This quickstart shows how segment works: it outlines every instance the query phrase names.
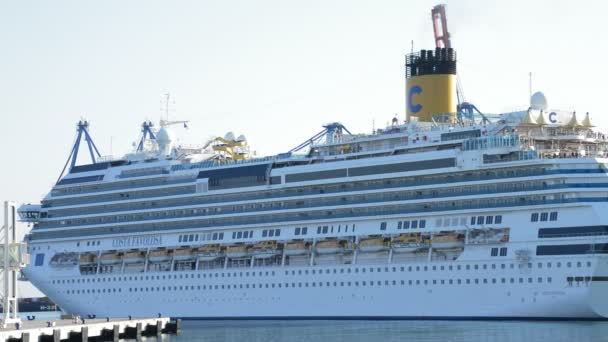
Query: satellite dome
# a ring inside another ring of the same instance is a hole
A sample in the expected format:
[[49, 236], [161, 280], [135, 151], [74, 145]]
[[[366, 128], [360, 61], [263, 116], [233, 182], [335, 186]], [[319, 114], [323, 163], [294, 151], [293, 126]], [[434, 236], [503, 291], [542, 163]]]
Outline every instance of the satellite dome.
[[531, 96], [530, 103], [530, 107], [535, 110], [547, 110], [548, 108], [548, 104], [547, 100], [545, 96], [542, 92], [536, 92]]
[[166, 155], [170, 152], [172, 147], [173, 135], [171, 131], [164, 127], [163, 127], [161, 128], [160, 128], [156, 135], [156, 140], [158, 144], [160, 154]]
[[245, 136], [241, 134], [237, 139], [237, 141], [242, 142], [246, 141], [246, 137]]
[[225, 140], [229, 140], [234, 141], [235, 139], [234, 133], [232, 132], [227, 132], [224, 137]]

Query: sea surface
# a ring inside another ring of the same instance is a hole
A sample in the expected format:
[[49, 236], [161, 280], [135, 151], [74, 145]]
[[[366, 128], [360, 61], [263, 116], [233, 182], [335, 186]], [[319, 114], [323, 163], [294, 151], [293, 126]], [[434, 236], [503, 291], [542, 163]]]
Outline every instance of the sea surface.
[[[337, 321], [298, 321], [294, 320], [280, 321], [265, 320], [259, 321], [183, 321], [181, 335], [175, 336], [165, 335], [162, 340], [174, 342], [261, 342], [288, 341], [292, 342], [309, 341], [336, 342], [379, 341], [385, 342], [394, 341], [421, 341], [428, 342], [451, 341], [521, 341], [525, 342], [540, 341], [564, 341], [573, 342], [596, 341], [608, 341], [608, 322], [570, 321], [354, 321], [345, 320]], [[23, 313], [23, 317], [35, 314], [37, 319], [58, 319], [58, 313]], [[145, 341], [155, 341], [155, 338], [146, 338]]]
[[214, 342], [227, 341], [241, 342], [258, 341], [262, 342], [279, 341], [320, 341], [324, 342], [345, 341], [351, 342], [360, 341], [423, 341], [427, 342], [444, 341], [562, 341], [574, 342], [591, 341], [608, 341], [608, 322], [589, 322], [487, 321], [184, 321], [181, 336], [168, 336], [163, 341], [190, 342], [197, 341]]

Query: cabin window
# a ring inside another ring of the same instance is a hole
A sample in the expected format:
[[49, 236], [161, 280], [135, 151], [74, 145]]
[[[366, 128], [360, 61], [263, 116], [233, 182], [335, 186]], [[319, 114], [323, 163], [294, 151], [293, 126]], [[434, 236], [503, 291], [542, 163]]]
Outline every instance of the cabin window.
[[542, 212], [544, 213], [541, 213], [540, 217], [540, 221], [544, 221], [543, 222], [548, 220], [548, 213], [546, 212]]
[[385, 222], [381, 222], [380, 226], [380, 230], [386, 230], [387, 223]]
[[552, 212], [551, 211], [549, 220], [552, 221], [556, 221], [558, 216], [558, 212]]
[[478, 216], [477, 219], [477, 224], [481, 225], [482, 224], [484, 223], [484, 217], [482, 216]]
[[307, 233], [307, 227], [302, 227], [301, 234], [302, 235], [306, 235]]
[[426, 220], [423, 219], [419, 221], [419, 228], [425, 228], [426, 224]]
[[402, 229], [403, 222], [401, 221], [399, 221], [397, 225], [397, 229], [400, 229], [398, 230]]
[[531, 222], [538, 222], [539, 216], [539, 214], [537, 213], [532, 213], [531, 216]]
[[295, 235], [300, 235], [301, 229], [300, 227], [296, 227], [295, 230]]
[[44, 253], [38, 253], [40, 254], [36, 254], [35, 261], [35, 266], [43, 266], [44, 262]]
[[507, 249], [506, 247], [502, 247], [501, 249], [500, 247], [500, 256], [506, 256], [507, 254]]
[[501, 224], [502, 222], [502, 215], [496, 215], [494, 218], [494, 223], [497, 224]]
[[322, 232], [323, 234], [327, 234], [328, 232], [328, 228], [330, 227], [326, 226], [323, 226]]
[[280, 236], [280, 229], [275, 229], [275, 236], [278, 236], [276, 237]]
[[411, 220], [411, 228], [414, 229], [418, 228], [418, 222], [417, 220], [413, 220], [412, 222]]
[[237, 238], [239, 239], [243, 238], [243, 232], [240, 232], [240, 230], [237, 234]]
[[471, 225], [475, 225], [476, 223], [476, 217], [474, 216], [472, 216], [470, 222]]
[[267, 237], [268, 233], [268, 231], [267, 230], [263, 230], [262, 233], [262, 237]]
[[498, 248], [492, 248], [491, 251], [491, 256], [496, 257], [494, 256], [498, 256]]
[[269, 237], [273, 237], [274, 235], [274, 233], [275, 231], [271, 229], [271, 230], [268, 231], [268, 235]]
[[486, 216], [486, 222], [484, 223], [489, 224], [493, 224], [493, 216]]
[[403, 229], [409, 229], [410, 227], [410, 221], [404, 221], [403, 224]]

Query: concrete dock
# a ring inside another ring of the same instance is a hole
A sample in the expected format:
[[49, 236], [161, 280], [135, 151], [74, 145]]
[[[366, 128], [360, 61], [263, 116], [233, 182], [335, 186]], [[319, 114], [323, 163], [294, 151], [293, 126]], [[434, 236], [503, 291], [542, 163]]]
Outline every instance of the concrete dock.
[[75, 341], [82, 342], [91, 340], [100, 341], [117, 341], [124, 338], [141, 341], [142, 337], [159, 337], [163, 334], [179, 334], [181, 329], [181, 320], [172, 321], [168, 318], [117, 318], [113, 319], [75, 319], [23, 321], [18, 328], [14, 323], [4, 328], [0, 327], [0, 342], [47, 342]]

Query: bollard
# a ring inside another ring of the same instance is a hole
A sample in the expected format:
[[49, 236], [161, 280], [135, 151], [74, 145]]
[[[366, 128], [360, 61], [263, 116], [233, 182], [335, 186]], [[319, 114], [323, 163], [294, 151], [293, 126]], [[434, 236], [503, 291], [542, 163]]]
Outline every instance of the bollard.
[[33, 342], [33, 339], [32, 341], [31, 336], [29, 332], [27, 332], [22, 334], [22, 338], [21, 341], [24, 342]]
[[139, 342], [142, 340], [142, 323], [140, 322], [136, 324], [136, 341]]
[[120, 326], [118, 324], [114, 324], [116, 325], [113, 325], [113, 342], [118, 342], [120, 337]]
[[88, 342], [88, 327], [82, 327], [81, 334], [81, 342]]
[[61, 331], [58, 329], [54, 329], [53, 332], [53, 342], [61, 342]]
[[176, 322], [176, 332], [175, 332], [177, 336], [181, 335], [181, 331], [182, 321], [181, 319], [177, 319]]
[[156, 324], [156, 337], [159, 338], [162, 336], [162, 321], [158, 320]]

